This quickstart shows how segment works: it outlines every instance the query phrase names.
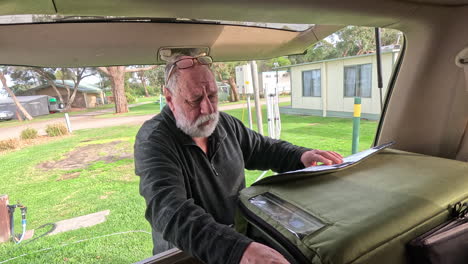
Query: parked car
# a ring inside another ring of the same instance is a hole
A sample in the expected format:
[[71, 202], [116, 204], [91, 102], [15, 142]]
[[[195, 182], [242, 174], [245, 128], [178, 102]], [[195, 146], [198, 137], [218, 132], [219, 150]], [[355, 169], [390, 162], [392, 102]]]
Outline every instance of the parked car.
[[11, 120], [14, 116], [14, 113], [10, 111], [4, 110], [6, 111], [0, 111], [0, 120], [3, 121]]

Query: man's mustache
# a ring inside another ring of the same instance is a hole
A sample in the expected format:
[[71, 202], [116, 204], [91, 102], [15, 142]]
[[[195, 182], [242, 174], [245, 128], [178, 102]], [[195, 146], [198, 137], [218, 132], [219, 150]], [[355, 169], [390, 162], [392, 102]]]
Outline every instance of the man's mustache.
[[204, 123], [208, 121], [215, 121], [218, 114], [217, 112], [210, 114], [201, 116], [195, 121], [194, 126], [198, 126], [197, 127]]

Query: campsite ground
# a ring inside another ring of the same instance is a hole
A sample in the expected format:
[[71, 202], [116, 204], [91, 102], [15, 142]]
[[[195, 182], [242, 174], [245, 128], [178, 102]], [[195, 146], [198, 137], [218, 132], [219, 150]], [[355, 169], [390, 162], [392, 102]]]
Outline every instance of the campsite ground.
[[[0, 154], [2, 193], [8, 194], [12, 203], [19, 201], [28, 207], [28, 229], [36, 229], [35, 238], [48, 230], [49, 226], [39, 229], [41, 225], [109, 209], [110, 213], [106, 222], [94, 226], [40, 238], [30, 243], [24, 242], [18, 245], [10, 243], [0, 244], [0, 262], [16, 257], [11, 263], [131, 263], [151, 256], [152, 244], [149, 225], [144, 218], [145, 202], [138, 192], [138, 177], [134, 175], [133, 154], [133, 142], [140, 125], [125, 125], [125, 126], [85, 129], [76, 131], [71, 135], [53, 139], [6, 153]], [[305, 116], [282, 115], [282, 138], [295, 144], [313, 148], [334, 150], [345, 155], [350, 155], [352, 128], [352, 119], [328, 118]], [[361, 125], [360, 149], [366, 149], [372, 144], [377, 122], [363, 120]], [[247, 114], [244, 108], [225, 111], [246, 122]], [[248, 186], [260, 175], [260, 171], [246, 171], [246, 179]], [[16, 214], [16, 232], [20, 232], [20, 216]], [[264, 131], [267, 131], [265, 109], [263, 109], [264, 121]]]
[[[130, 112], [123, 114], [117, 114], [113, 113], [113, 105], [107, 105], [92, 109], [88, 109], [79, 111], [74, 111], [69, 113], [72, 129], [76, 130], [92, 128], [99, 128], [111, 126], [126, 125], [140, 125], [147, 120], [159, 112], [159, 104], [155, 104], [157, 97], [145, 98], [140, 102], [129, 106]], [[45, 135], [45, 129], [48, 125], [60, 122], [65, 123], [64, 113], [57, 113], [48, 115], [36, 117], [31, 121], [25, 121], [21, 122], [17, 120], [13, 120], [4, 122], [0, 122], [0, 140], [19, 137], [21, 131], [27, 128], [32, 128], [37, 129], [40, 135]], [[245, 107], [246, 101], [240, 101], [232, 103], [228, 102], [220, 104], [220, 110], [240, 109]], [[290, 97], [280, 97], [279, 102], [290, 102]]]

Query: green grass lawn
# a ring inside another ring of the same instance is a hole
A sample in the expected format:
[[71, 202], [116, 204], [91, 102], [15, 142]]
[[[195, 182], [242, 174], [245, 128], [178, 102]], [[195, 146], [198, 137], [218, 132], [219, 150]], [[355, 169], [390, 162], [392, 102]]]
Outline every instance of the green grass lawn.
[[[123, 233], [118, 232], [137, 230], [149, 232], [151, 228], [144, 217], [145, 203], [138, 191], [138, 177], [134, 175], [133, 158], [126, 158], [110, 163], [98, 161], [83, 169], [54, 169], [44, 170], [36, 167], [43, 162], [60, 160], [69, 152], [80, 147], [119, 141], [119, 150], [131, 152], [135, 135], [138, 130], [138, 126], [121, 126], [116, 127], [75, 131], [72, 136], [0, 155], [0, 171], [1, 193], [8, 194], [12, 203], [19, 201], [28, 207], [28, 229], [36, 229], [41, 225], [109, 209], [110, 214], [105, 222], [92, 227], [84, 228], [55, 235], [43, 237], [29, 244], [14, 245], [10, 243], [0, 244], [0, 262], [24, 254], [29, 254], [6, 263], [131, 263], [151, 256], [152, 244], [151, 235], [143, 232]], [[295, 144], [313, 148], [334, 150], [348, 156], [351, 151], [352, 119], [328, 118], [305, 116], [282, 115], [282, 138]], [[365, 149], [371, 145], [378, 122], [362, 121], [361, 128], [360, 148]], [[246, 180], [249, 185], [260, 175], [260, 171], [246, 171]], [[242, 120], [243, 109], [226, 111]], [[20, 231], [20, 214], [16, 213], [16, 231]], [[45, 232], [47, 228], [36, 230], [35, 237]], [[267, 132], [266, 113], [264, 108], [264, 131]], [[143, 111], [147, 111], [146, 107], [154, 104], [134, 107]], [[63, 179], [68, 175], [78, 175], [76, 178]], [[244, 122], [248, 122], [244, 111]], [[105, 152], [98, 155], [106, 156]]]
[[140, 97], [136, 98], [136, 102], [134, 103], [149, 102], [159, 102], [159, 96], [153, 96], [149, 97]]
[[134, 106], [129, 108], [130, 111], [127, 113], [119, 114], [111, 113], [99, 115], [98, 115], [93, 118], [103, 118], [127, 116], [136, 116], [152, 114], [154, 115], [160, 112], [160, 108], [159, 104], [153, 103], [150, 103], [141, 105]]
[[[159, 103], [159, 98], [157, 98], [156, 103], [152, 103], [148, 104], [134, 106], [129, 108], [130, 111], [128, 113], [120, 114], [111, 113], [95, 116], [95, 118], [106, 118], [120, 116], [136, 116], [153, 114], [153, 115], [160, 112], [159, 109], [160, 108]], [[233, 102], [223, 102], [218, 105], [220, 106], [229, 105], [242, 104], [246, 104], [247, 100], [239, 100], [241, 101]], [[286, 105], [291, 104], [288, 102], [286, 103], [282, 103], [282, 105]], [[252, 98], [252, 107], [254, 104], [254, 102]], [[155, 100], [147, 100], [151, 102]], [[148, 99], [146, 98], [138, 98], [141, 99]], [[140, 102], [139, 99], [138, 102]]]
[[[96, 226], [44, 237], [29, 244], [14, 245], [10, 243], [0, 244], [0, 261], [23, 254], [31, 254], [10, 263], [60, 263], [64, 262], [77, 263], [131, 263], [150, 256], [152, 247], [151, 235], [142, 232], [117, 235], [90, 240], [66, 246], [60, 246], [64, 243], [71, 243], [76, 241], [124, 231], [137, 230], [151, 231], [144, 217], [144, 200], [138, 195], [138, 177], [134, 176], [133, 159], [129, 158], [112, 163], [98, 162], [85, 169], [53, 170], [43, 170], [35, 167], [41, 162], [59, 160], [68, 152], [78, 147], [88, 144], [98, 144], [116, 140], [123, 141], [130, 152], [138, 127], [117, 127], [76, 131], [74, 135], [60, 140], [41, 145], [34, 146], [0, 156], [0, 180], [2, 184], [1, 193], [9, 194], [11, 203], [19, 201], [28, 207], [28, 229], [37, 228], [43, 224], [88, 214], [108, 209], [112, 210], [106, 222]], [[73, 172], [80, 173], [79, 177], [60, 181], [62, 176]], [[18, 233], [20, 230], [20, 214], [16, 214]], [[53, 249], [37, 253], [32, 253], [38, 250], [52, 247]], [[38, 229], [35, 236], [42, 234], [47, 229]]]

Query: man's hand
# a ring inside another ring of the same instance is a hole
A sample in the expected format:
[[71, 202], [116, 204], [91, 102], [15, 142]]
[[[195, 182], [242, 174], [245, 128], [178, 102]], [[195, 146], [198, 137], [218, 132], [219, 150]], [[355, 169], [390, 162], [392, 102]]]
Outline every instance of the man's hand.
[[262, 244], [255, 242], [251, 242], [244, 252], [240, 264], [270, 264], [268, 263], [275, 264], [290, 264], [280, 253], [273, 249], [269, 247]]
[[339, 164], [343, 163], [343, 157], [339, 154], [335, 152], [331, 151], [314, 150], [310, 150], [302, 154], [301, 158], [301, 162], [303, 163], [305, 167], [316, 166], [318, 162], [321, 162], [326, 165]]

